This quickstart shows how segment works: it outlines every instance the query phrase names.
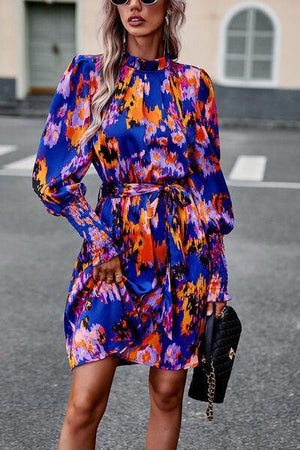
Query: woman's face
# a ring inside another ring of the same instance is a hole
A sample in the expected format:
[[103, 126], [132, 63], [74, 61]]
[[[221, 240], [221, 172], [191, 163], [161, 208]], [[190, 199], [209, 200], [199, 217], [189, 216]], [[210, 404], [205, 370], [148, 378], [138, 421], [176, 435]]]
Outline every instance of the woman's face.
[[[143, 37], [154, 33], [161, 28], [164, 21], [164, 18], [169, 4], [169, 0], [157, 0], [157, 2], [152, 5], [145, 5], [139, 0], [129, 0], [126, 4], [115, 6], [118, 10], [122, 23], [127, 32], [135, 37]], [[142, 19], [138, 21], [130, 20], [130, 16], [137, 16]]]

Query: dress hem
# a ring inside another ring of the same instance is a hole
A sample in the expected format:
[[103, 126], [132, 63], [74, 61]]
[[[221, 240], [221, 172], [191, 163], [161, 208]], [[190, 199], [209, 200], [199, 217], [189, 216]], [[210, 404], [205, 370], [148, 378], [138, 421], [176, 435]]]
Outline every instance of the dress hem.
[[[112, 352], [102, 357], [100, 357], [80, 363], [75, 366], [71, 367], [70, 369], [71, 373], [75, 368], [80, 366], [86, 364], [99, 361], [104, 359], [110, 356], [116, 356], [119, 360], [123, 360], [136, 364], [141, 365], [145, 365], [150, 367], [154, 367], [165, 370], [171, 371], [184, 369], [186, 370], [191, 369], [196, 367], [200, 364], [199, 361], [195, 364], [189, 364], [186, 368], [186, 365], [184, 365], [175, 369], [169, 369], [165, 367], [160, 367], [154, 364], [146, 363], [148, 362], [137, 361], [133, 359], [121, 357], [115, 352]], [[123, 365], [117, 365], [117, 367], [121, 367]]]

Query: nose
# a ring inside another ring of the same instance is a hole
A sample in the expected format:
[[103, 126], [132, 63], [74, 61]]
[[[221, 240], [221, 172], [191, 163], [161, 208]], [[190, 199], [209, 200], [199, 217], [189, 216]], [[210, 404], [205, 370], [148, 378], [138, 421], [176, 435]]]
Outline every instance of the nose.
[[140, 10], [142, 5], [140, 0], [128, 0], [127, 4], [132, 8], [137, 8], [137, 6]]

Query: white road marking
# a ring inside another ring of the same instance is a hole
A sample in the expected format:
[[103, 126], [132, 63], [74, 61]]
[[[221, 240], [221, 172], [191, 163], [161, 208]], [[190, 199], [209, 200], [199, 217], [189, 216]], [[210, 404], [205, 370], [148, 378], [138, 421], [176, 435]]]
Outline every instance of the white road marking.
[[[233, 179], [229, 176], [226, 180], [227, 186], [238, 187], [270, 188], [291, 189], [300, 189], [300, 183], [296, 182], [288, 182], [266, 181], [261, 181], [245, 179], [246, 180], [237, 179]], [[4, 165], [0, 170], [0, 176], [20, 176], [31, 177], [35, 160], [36, 158], [36, 153], [27, 157], [21, 159], [9, 164]], [[94, 175], [98, 175], [93, 165], [91, 164], [90, 168], [85, 176]], [[265, 167], [266, 162], [263, 162]], [[15, 147], [14, 145], [9, 147]]]
[[3, 165], [1, 169], [0, 170], [0, 174], [2, 175], [17, 176], [31, 176], [32, 174], [34, 164], [36, 156], [35, 154], [34, 154], [27, 157], [23, 158], [11, 163]]
[[229, 180], [241, 180], [262, 181], [264, 177], [265, 170], [267, 159], [265, 156], [253, 155], [239, 155], [229, 175]]
[[[252, 181], [240, 181], [236, 180], [236, 181], [225, 179], [228, 187], [241, 187], [264, 188], [269, 188], [292, 189], [300, 189], [300, 183], [294, 182], [287, 182], [265, 181], [258, 182]], [[5, 169], [7, 170], [0, 169], [0, 176], [22, 176], [29, 177], [33, 174], [27, 170], [22, 170], [10, 169], [12, 170]], [[85, 176], [94, 175], [98, 175], [93, 166], [88, 172]]]
[[3, 165], [2, 168], [5, 170], [26, 170], [33, 169], [33, 167], [35, 160], [35, 155], [30, 155], [30, 156], [23, 158], [11, 163]]
[[0, 156], [5, 155], [5, 154], [13, 152], [17, 150], [17, 146], [15, 145], [0, 145]]
[[[32, 176], [33, 169], [36, 158], [36, 154], [34, 154], [29, 156], [7, 164], [3, 165], [0, 171], [0, 175], [15, 176]], [[86, 175], [93, 175], [97, 174], [97, 173], [92, 163]]]
[[265, 188], [296, 189], [300, 189], [300, 183], [296, 182], [288, 182], [266, 181], [243, 181], [235, 180], [237, 181], [227, 180], [226, 182], [228, 186], [237, 187], [251, 187], [258, 188], [256, 187]]

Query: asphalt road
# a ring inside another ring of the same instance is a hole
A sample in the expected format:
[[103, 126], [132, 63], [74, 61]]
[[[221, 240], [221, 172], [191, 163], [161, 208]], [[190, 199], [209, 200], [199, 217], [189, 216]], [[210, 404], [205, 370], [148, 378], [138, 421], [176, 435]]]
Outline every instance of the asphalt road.
[[[235, 213], [235, 228], [225, 239], [229, 272], [229, 291], [233, 298], [231, 302], [242, 320], [243, 330], [224, 404], [215, 405], [215, 420], [209, 423], [205, 414], [206, 404], [188, 398], [187, 393], [192, 374], [189, 369], [183, 404], [183, 418], [178, 450], [259, 449], [293, 450], [300, 448], [299, 425], [299, 338], [300, 326], [299, 309], [300, 211], [299, 190], [286, 187], [253, 187], [229, 185]], [[81, 238], [66, 220], [49, 215], [33, 191], [30, 176], [6, 175], [0, 176], [1, 203], [0, 229], [1, 233], [1, 325], [0, 329], [1, 343], [0, 389], [1, 395], [0, 448], [4, 450], [23, 449], [55, 449], [63, 419], [71, 378], [64, 345], [63, 312], [69, 280], [75, 258], [81, 246]], [[97, 450], [144, 450], [149, 405], [147, 379], [149, 367], [140, 365], [118, 367], [115, 376], [106, 412], [99, 428]], [[266, 155], [267, 161], [264, 181], [300, 182], [299, 130], [221, 129], [221, 164], [226, 178], [239, 155]], [[42, 120], [0, 117], [0, 145], [16, 145], [16, 151], [0, 155], [0, 167], [35, 153], [43, 124]], [[84, 177], [88, 188], [87, 199], [95, 206], [99, 181], [95, 175]]]

